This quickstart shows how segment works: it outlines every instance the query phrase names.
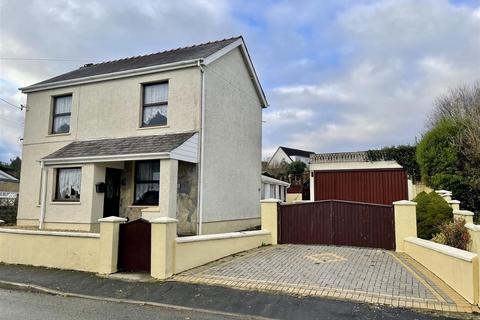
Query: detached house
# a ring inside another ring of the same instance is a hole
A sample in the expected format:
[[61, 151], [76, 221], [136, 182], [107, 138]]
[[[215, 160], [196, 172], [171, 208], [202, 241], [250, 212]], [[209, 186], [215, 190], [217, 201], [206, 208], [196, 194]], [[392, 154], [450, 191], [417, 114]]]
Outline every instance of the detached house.
[[294, 161], [301, 161], [308, 165], [311, 155], [315, 154], [314, 152], [280, 146], [275, 152], [268, 162], [268, 167], [275, 167], [280, 165], [283, 163], [289, 164]]
[[27, 109], [25, 125], [19, 205], [17, 223], [24, 226], [37, 226], [41, 228], [94, 231], [98, 229], [98, 219], [109, 216], [150, 219], [164, 216], [178, 219], [178, 233], [183, 234], [203, 234], [241, 230], [260, 224], [261, 172], [261, 113], [267, 102], [242, 37], [228, 39], [147, 55], [89, 65], [21, 89], [27, 95]]

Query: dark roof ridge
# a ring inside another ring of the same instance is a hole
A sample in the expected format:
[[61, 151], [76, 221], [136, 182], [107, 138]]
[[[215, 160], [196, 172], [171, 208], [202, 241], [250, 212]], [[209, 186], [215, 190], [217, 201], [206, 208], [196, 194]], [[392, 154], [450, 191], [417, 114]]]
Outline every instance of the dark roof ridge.
[[279, 146], [279, 148], [283, 149], [285, 153], [289, 156], [294, 155], [306, 156], [307, 157], [312, 154], [316, 154], [314, 153], [316, 152], [299, 149], [282, 146]]
[[235, 39], [239, 39], [243, 38], [241, 35], [240, 36], [236, 36], [203, 43], [191, 45], [189, 46], [179, 47], [174, 49], [170, 49], [156, 52], [142, 55], [133, 56], [117, 59], [104, 61], [96, 63], [89, 63], [82, 66], [78, 69], [91, 67], [99, 65], [106, 64], [114, 62], [122, 61], [144, 57], [152, 56], [153, 55], [176, 51], [198, 47], [212, 44]]

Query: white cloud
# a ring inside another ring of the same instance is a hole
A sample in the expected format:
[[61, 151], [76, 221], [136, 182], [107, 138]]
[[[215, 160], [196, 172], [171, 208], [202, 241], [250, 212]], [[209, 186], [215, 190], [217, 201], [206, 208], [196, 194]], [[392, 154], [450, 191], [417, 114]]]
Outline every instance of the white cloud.
[[[355, 150], [414, 141], [422, 130], [434, 98], [450, 88], [480, 80], [480, 7], [452, 4], [446, 0], [348, 0], [255, 2], [233, 1], [113, 1], [9, 0], [0, 3], [0, 56], [6, 57], [108, 60], [147, 53], [243, 34], [271, 106], [264, 111], [263, 140], [264, 153], [273, 152], [279, 144], [322, 151]], [[0, 96], [21, 104], [24, 98], [15, 89], [78, 67], [85, 62], [0, 61]], [[22, 130], [1, 120], [0, 152], [18, 153], [20, 149], [17, 142]], [[2, 113], [9, 108], [0, 103], [1, 117], [13, 116]], [[22, 121], [22, 112], [17, 112], [14, 120]]]
[[[446, 1], [388, 0], [355, 4], [341, 10], [331, 24], [327, 38], [331, 40], [331, 44], [341, 49], [334, 71], [328, 70], [324, 76], [321, 69], [301, 70], [309, 75], [310, 81], [303, 75], [288, 85], [277, 86], [271, 99], [272, 109], [291, 109], [292, 105], [300, 109], [316, 110], [308, 122], [294, 119], [284, 131], [290, 132], [280, 144], [319, 151], [359, 150], [401, 143], [413, 143], [416, 136], [420, 135], [435, 98], [453, 87], [472, 83], [480, 78], [480, 25], [478, 21], [478, 9], [453, 5]], [[278, 129], [274, 122], [269, 124], [269, 131], [265, 134], [264, 145], [269, 147], [278, 143], [276, 138], [285, 124], [279, 121]]]

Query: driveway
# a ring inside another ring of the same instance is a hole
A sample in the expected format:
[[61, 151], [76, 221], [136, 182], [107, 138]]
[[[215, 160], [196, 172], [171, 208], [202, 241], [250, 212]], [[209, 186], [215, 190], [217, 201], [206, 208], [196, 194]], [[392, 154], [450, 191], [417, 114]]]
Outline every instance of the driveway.
[[329, 246], [284, 245], [265, 247], [246, 252], [175, 276], [173, 280], [195, 283], [226, 286], [235, 288], [286, 293], [295, 295], [328, 297], [343, 300], [349, 300], [403, 307], [466, 312], [477, 311], [477, 308], [472, 306], [442, 281], [406, 255], [384, 250], [375, 249]]

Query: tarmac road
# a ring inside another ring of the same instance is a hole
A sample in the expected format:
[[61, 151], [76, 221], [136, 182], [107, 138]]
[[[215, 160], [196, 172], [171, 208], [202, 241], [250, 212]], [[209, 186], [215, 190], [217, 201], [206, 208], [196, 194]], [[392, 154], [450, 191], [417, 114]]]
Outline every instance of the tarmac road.
[[18, 320], [22, 319], [29, 320], [76, 320], [143, 319], [163, 319], [167, 320], [174, 319], [195, 319], [204, 320], [245, 319], [244, 315], [240, 317], [221, 315], [192, 310], [192, 311], [179, 310], [168, 308], [127, 304], [121, 303], [92, 300], [79, 298], [58, 296], [35, 292], [21, 291], [0, 289], [0, 319], [11, 320]]

